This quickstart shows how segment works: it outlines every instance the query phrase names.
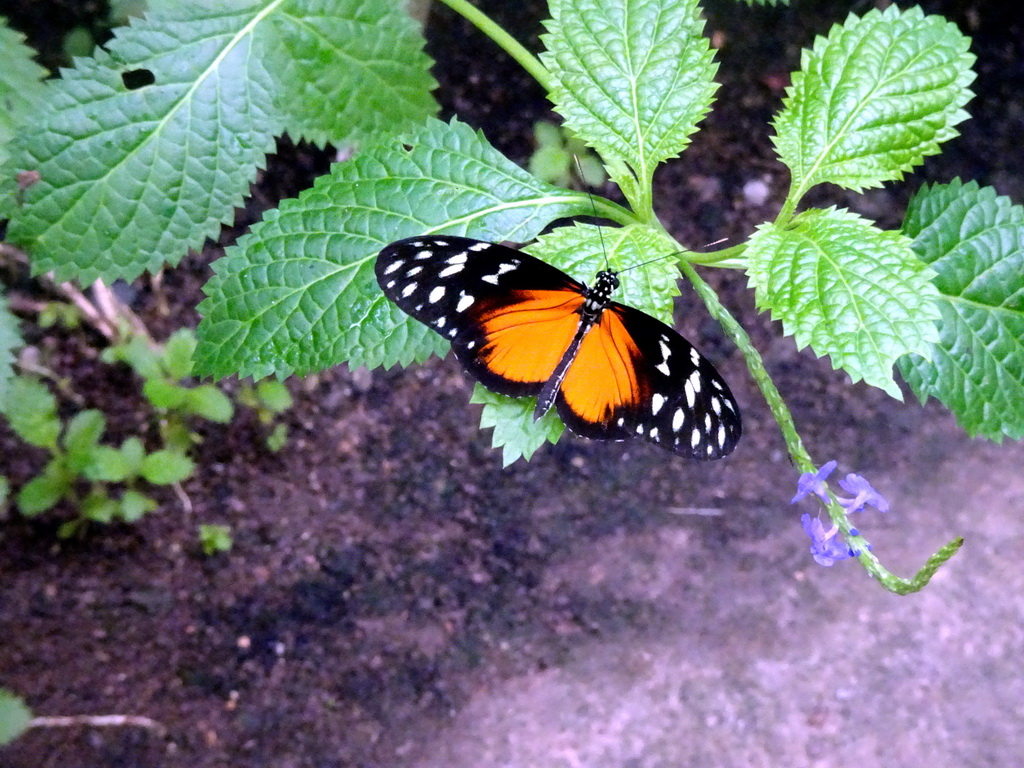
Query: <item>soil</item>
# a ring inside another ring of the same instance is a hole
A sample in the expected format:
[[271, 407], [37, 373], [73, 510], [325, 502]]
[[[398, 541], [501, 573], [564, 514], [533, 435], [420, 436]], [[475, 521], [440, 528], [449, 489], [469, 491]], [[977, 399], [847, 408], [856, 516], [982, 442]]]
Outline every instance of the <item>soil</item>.
[[[812, 563], [791, 497], [796, 477], [773, 422], [739, 355], [684, 285], [676, 325], [720, 368], [744, 410], [744, 438], [733, 456], [715, 463], [686, 462], [652, 446], [590, 442], [569, 436], [505, 470], [468, 399], [471, 383], [451, 359], [397, 371], [333, 369], [289, 384], [297, 403], [284, 417], [292, 436], [279, 454], [263, 448], [264, 427], [246, 411], [228, 426], [203, 425], [197, 474], [184, 484], [189, 508], [171, 491], [160, 496], [161, 508], [135, 525], [97, 528], [82, 540], [56, 541], [60, 513], [29, 522], [12, 513], [0, 528], [0, 685], [24, 697], [37, 715], [132, 713], [157, 720], [166, 731], [129, 727], [34, 728], [0, 753], [2, 766], [374, 767], [379, 766], [855, 766], [987, 766], [1019, 763], [1024, 692], [1018, 663], [1024, 648], [1020, 444], [996, 446], [969, 439], [938, 404], [900, 403], [800, 351], [755, 309], [742, 274], [703, 272], [753, 337], [815, 458], [865, 475], [894, 502], [889, 517], [863, 520], [883, 561], [909, 575], [944, 541], [963, 533], [969, 543], [923, 594], [900, 599], [881, 590], [852, 562], [823, 570]], [[675, 236], [694, 247], [724, 238], [740, 240], [776, 211], [789, 179], [772, 154], [768, 126], [802, 46], [869, 2], [794, 2], [795, 8], [752, 8], [724, 0], [708, 3], [708, 30], [719, 49], [718, 101], [688, 150], [657, 175], [658, 212]], [[921, 3], [972, 35], [978, 79], [961, 135], [904, 182], [859, 195], [822, 187], [810, 203], [846, 206], [890, 228], [898, 226], [908, 198], [921, 183], [963, 176], [1023, 201], [1024, 13], [977, 0]], [[519, 163], [528, 160], [534, 121], [552, 117], [542, 91], [487, 40], [438, 3], [426, 29], [445, 117], [456, 114]], [[199, 321], [196, 307], [212, 261], [268, 208], [306, 187], [329, 166], [330, 153], [283, 140], [234, 225], [155, 284], [141, 280], [132, 305], [158, 337]], [[132, 373], [97, 362], [100, 339], [87, 331], [39, 330], [26, 323], [27, 338], [84, 399], [61, 408], [99, 407], [109, 415], [111, 440], [152, 432]], [[53, 67], [64, 28], [94, 18], [102, 3], [10, 3], [9, 17]], [[539, 48], [543, 3], [478, 3], [531, 49]], [[38, 468], [40, 459], [0, 424], [0, 452], [15, 488]], [[229, 523], [235, 542], [229, 553], [204, 557], [195, 534], [198, 523]], [[744, 192], [751, 181], [768, 186], [766, 201]], [[13, 290], [38, 290], [22, 277]]]

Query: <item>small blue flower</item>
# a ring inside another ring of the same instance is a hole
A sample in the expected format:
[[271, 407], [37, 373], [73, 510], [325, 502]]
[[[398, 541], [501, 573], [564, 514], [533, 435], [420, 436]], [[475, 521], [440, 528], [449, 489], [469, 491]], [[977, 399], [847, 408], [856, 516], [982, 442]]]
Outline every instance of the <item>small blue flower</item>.
[[839, 503], [846, 508], [847, 514], [862, 511], [865, 505], [872, 506], [880, 512], [885, 514], [889, 509], [889, 502], [868, 483], [866, 479], [859, 475], [851, 473], [847, 475], [845, 479], [839, 481], [840, 486], [849, 493], [855, 494], [853, 499], [838, 497]]
[[838, 561], [852, 557], [853, 553], [847, 545], [836, 538], [838, 531], [838, 527], [833, 525], [831, 529], [826, 531], [820, 519], [812, 517], [808, 514], [803, 514], [801, 519], [804, 530], [811, 539], [810, 551], [815, 561], [822, 566], [830, 566]]
[[835, 470], [837, 463], [834, 459], [824, 465], [815, 473], [807, 472], [802, 474], [798, 481], [798, 490], [796, 495], [792, 498], [791, 503], [795, 503], [813, 493], [818, 496], [826, 506], [830, 500], [827, 492], [825, 480]]

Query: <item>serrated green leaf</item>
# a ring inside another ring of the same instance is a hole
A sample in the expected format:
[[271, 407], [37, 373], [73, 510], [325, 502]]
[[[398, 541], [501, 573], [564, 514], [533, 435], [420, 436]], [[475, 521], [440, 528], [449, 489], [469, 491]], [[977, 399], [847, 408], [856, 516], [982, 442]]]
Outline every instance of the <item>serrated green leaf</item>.
[[914, 252], [937, 273], [934, 282], [940, 293], [939, 341], [931, 349], [931, 362], [917, 355], [900, 359], [899, 368], [912, 390], [923, 403], [932, 395], [947, 406], [967, 433], [999, 441], [1005, 435], [1018, 440], [1024, 437], [1024, 209], [987, 187], [957, 182], [923, 188], [910, 203], [903, 231], [913, 239]]
[[187, 396], [184, 404], [189, 413], [217, 423], [225, 424], [230, 422], [234, 413], [234, 406], [230, 399], [213, 384], [205, 384], [186, 390]]
[[[549, 4], [552, 18], [547, 24], [549, 32], [542, 38], [548, 50], [540, 55], [555, 81], [550, 97], [575, 135], [603, 154], [606, 160], [616, 158], [629, 165], [643, 189], [648, 187], [656, 164], [677, 155], [687, 145], [697, 123], [708, 111], [716, 86], [712, 80], [717, 68], [707, 39], [702, 36], [703, 24], [696, 0], [554, 0]], [[620, 183], [627, 181], [613, 171], [613, 175]]]
[[32, 718], [32, 713], [21, 698], [16, 696], [6, 689], [0, 688], [0, 747], [9, 744], [27, 729]]
[[558, 267], [585, 283], [591, 283], [598, 272], [609, 267], [619, 272], [620, 286], [614, 300], [637, 308], [667, 323], [672, 324], [673, 298], [679, 294], [678, 284], [679, 271], [670, 257], [677, 253], [672, 243], [656, 230], [645, 225], [632, 225], [620, 228], [575, 224], [571, 226], [557, 228], [539, 238], [525, 250], [531, 254]]
[[18, 319], [9, 311], [5, 295], [0, 294], [0, 413], [6, 413], [9, 392], [13, 383], [14, 373], [15, 352], [23, 345]]
[[536, 397], [512, 398], [496, 394], [477, 383], [469, 402], [484, 405], [481, 415], [480, 429], [493, 428], [492, 447], [503, 449], [503, 466], [508, 466], [521, 457], [527, 460], [546, 442], [556, 443], [565, 428], [555, 412], [551, 410], [538, 420], [534, 421], [533, 414], [536, 403]]
[[[193, 1], [161, 4], [144, 19], [115, 31], [115, 39], [48, 86], [47, 105], [17, 145], [14, 159], [18, 168], [38, 170], [42, 179], [25, 192], [25, 203], [12, 220], [7, 237], [29, 250], [36, 272], [54, 271], [57, 280], [130, 279], [168, 263], [176, 266], [188, 248], [197, 248], [232, 216], [274, 145], [273, 138], [287, 127], [319, 140], [366, 136], [385, 127], [399, 128], [434, 111], [433, 101], [419, 91], [433, 84], [408, 22], [398, 22], [396, 6], [353, 0], [234, 0], [231, 4]], [[149, 72], [154, 82], [131, 89], [124, 75]], [[389, 30], [401, 30], [393, 46], [383, 47], [382, 40]], [[381, 100], [388, 100], [390, 109], [375, 109]], [[386, 25], [370, 30], [376, 20]]]
[[33, 445], [55, 451], [62, 425], [56, 413], [57, 407], [56, 400], [43, 383], [23, 377], [15, 377], [8, 392], [8, 406], [6, 414], [11, 427], [21, 439]]
[[773, 140], [783, 162], [791, 169], [796, 198], [816, 183], [829, 182], [855, 190], [880, 186], [883, 182], [896, 179], [939, 150], [939, 144], [959, 134], [953, 127], [969, 116], [962, 108], [973, 95], [968, 87], [975, 76], [970, 68], [976, 58], [968, 52], [969, 41], [953, 24], [938, 16], [925, 16], [918, 6], [902, 12], [893, 4], [883, 12], [872, 10], [860, 18], [850, 15], [844, 25], [835, 25], [827, 38], [818, 37], [812, 50], [804, 50], [800, 71], [795, 73], [782, 111], [775, 117]]
[[173, 333], [164, 345], [161, 360], [164, 369], [171, 378], [179, 381], [191, 375], [193, 364], [192, 360], [197, 342], [194, 332], [190, 329], [182, 328]]
[[288, 4], [288, 11], [271, 17], [275, 33], [266, 37], [268, 53], [285, 67], [276, 78], [289, 86], [275, 90], [276, 102], [285, 119], [288, 134], [320, 144], [345, 141], [362, 144], [378, 135], [402, 131], [437, 113], [438, 107], [430, 93], [437, 85], [429, 72], [432, 61], [423, 52], [424, 41], [419, 27], [395, 0], [305, 0]]
[[0, 111], [0, 167], [8, 160], [8, 146], [18, 129], [39, 106], [44, 89], [42, 82], [48, 72], [33, 61], [34, 51], [24, 44], [25, 38], [21, 33], [9, 28], [5, 18], [0, 17], [0, 105], [4, 107]]
[[158, 485], [167, 485], [183, 481], [193, 473], [195, 466], [194, 462], [188, 457], [176, 451], [164, 449], [153, 452], [146, 456], [141, 465], [140, 473], [146, 481]]
[[898, 233], [879, 230], [863, 219], [845, 210], [810, 210], [796, 217], [787, 229], [765, 224], [750, 240], [747, 252], [749, 276], [759, 310], [769, 309], [801, 348], [809, 344], [818, 356], [830, 356], [834, 368], [843, 368], [855, 382], [861, 379], [898, 399], [903, 397], [891, 374], [895, 360], [906, 353], [926, 354], [938, 336], [934, 322], [939, 317], [936, 289], [928, 280], [932, 273], [914, 256], [909, 239]]
[[199, 307], [204, 317], [198, 329], [197, 371], [219, 377], [233, 373], [257, 378], [318, 370], [347, 361], [351, 367], [406, 364], [446, 350], [447, 345], [438, 334], [411, 319], [385, 299], [372, 273], [375, 256], [386, 243], [412, 235], [444, 232], [493, 241], [530, 239], [553, 219], [589, 212], [592, 204], [585, 194], [566, 191], [541, 183], [494, 150], [481, 135], [462, 123], [431, 120], [417, 133], [367, 149], [352, 160], [337, 165], [298, 199], [285, 201], [213, 265], [214, 275], [204, 288], [207, 297]]

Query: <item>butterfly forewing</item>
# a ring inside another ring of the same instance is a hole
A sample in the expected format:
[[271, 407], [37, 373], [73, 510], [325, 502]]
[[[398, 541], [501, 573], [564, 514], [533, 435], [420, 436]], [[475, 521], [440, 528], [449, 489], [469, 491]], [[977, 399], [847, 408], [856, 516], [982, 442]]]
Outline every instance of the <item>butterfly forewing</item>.
[[583, 436], [606, 439], [641, 438], [684, 456], [700, 459], [718, 459], [733, 451], [742, 432], [738, 406], [722, 376], [689, 342], [669, 326], [634, 308], [612, 302], [584, 341], [562, 386], [557, 403], [558, 411], [566, 425]]

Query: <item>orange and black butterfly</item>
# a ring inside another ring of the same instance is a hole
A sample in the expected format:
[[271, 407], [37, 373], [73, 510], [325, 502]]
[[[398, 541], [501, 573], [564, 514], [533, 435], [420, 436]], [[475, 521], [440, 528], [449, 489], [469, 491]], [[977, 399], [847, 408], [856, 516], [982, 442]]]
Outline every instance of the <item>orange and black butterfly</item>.
[[398, 241], [386, 246], [377, 257], [374, 273], [386, 296], [402, 310], [448, 339], [457, 357], [466, 370], [489, 389], [508, 396], [537, 396], [536, 419], [554, 406], [567, 427], [583, 437], [608, 440], [643, 439], [681, 455], [701, 459], [718, 459], [732, 452], [741, 434], [739, 408], [719, 372], [678, 332], [648, 314], [610, 299], [620, 280], [614, 270], [600, 271], [590, 289], [539, 258], [499, 245], [455, 236], [421, 236]]

